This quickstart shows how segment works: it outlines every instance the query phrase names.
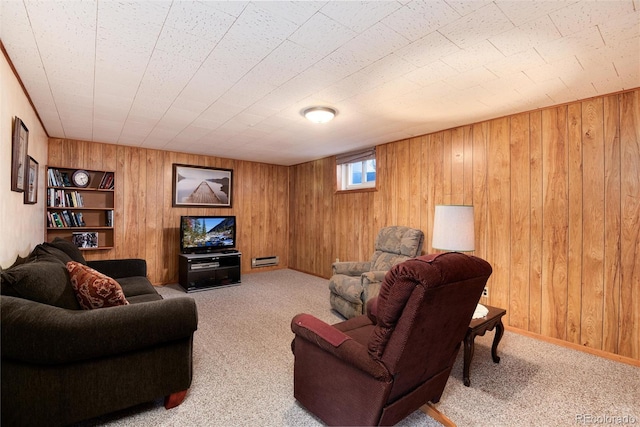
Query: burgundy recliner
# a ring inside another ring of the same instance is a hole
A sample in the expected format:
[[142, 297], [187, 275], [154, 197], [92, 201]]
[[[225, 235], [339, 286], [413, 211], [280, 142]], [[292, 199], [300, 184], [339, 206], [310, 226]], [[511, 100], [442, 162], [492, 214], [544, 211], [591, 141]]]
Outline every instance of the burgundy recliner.
[[300, 314], [294, 317], [291, 326], [295, 336], [292, 346], [294, 357], [294, 397], [305, 407], [328, 425], [394, 425], [428, 402], [436, 403], [440, 399], [482, 291], [492, 271], [491, 265], [480, 258], [459, 253], [452, 252], [422, 256], [396, 265], [386, 275], [378, 297], [369, 302], [368, 313], [331, 326], [309, 314]]

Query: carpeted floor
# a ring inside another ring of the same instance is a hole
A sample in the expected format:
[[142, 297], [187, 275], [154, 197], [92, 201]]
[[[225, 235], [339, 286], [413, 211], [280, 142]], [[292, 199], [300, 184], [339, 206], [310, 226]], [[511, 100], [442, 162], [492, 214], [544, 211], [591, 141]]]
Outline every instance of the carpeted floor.
[[[304, 311], [332, 324], [343, 320], [329, 309], [327, 280], [290, 270], [278, 270], [242, 276], [242, 285], [187, 294], [197, 300], [199, 327], [194, 339], [194, 373], [192, 386], [183, 404], [168, 411], [157, 401], [86, 422], [80, 425], [145, 426], [317, 426], [323, 425], [293, 399], [293, 359], [289, 346], [293, 336], [290, 329], [291, 317]], [[561, 426], [602, 424], [613, 425], [640, 425], [640, 368], [635, 367], [506, 332], [498, 349], [500, 364], [493, 364], [490, 354], [493, 331], [476, 338], [476, 348], [471, 370], [471, 388], [462, 384], [462, 350], [437, 408], [460, 426]], [[417, 411], [401, 422], [399, 426], [441, 426], [438, 422]], [[186, 295], [176, 284], [158, 289], [165, 298]]]

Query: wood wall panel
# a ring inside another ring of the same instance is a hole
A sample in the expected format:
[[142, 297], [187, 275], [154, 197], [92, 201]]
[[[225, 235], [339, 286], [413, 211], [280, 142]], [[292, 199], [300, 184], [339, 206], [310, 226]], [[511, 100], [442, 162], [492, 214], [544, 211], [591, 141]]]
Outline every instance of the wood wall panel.
[[543, 176], [543, 238], [542, 301], [541, 330], [542, 334], [553, 338], [566, 339], [567, 296], [568, 208], [568, 182], [567, 165], [568, 161], [567, 132], [567, 107], [563, 106], [542, 111], [542, 130], [543, 156], [542, 160]]
[[[627, 92], [516, 115], [377, 146], [377, 190], [373, 192], [336, 192], [330, 184], [314, 191], [314, 181], [335, 182], [335, 158], [323, 159], [291, 167], [290, 252], [307, 254], [291, 258], [290, 267], [328, 278], [336, 256], [343, 260], [369, 259], [377, 229], [387, 225], [419, 225], [426, 235], [423, 253], [432, 252], [430, 239], [435, 204], [474, 203], [476, 225], [476, 255], [487, 259], [495, 269], [489, 283], [490, 297], [482, 302], [507, 308], [506, 322], [514, 327], [640, 360], [640, 159], [640, 90]], [[328, 210], [330, 219], [320, 228], [308, 218]], [[306, 260], [310, 256], [317, 260], [312, 267]], [[325, 240], [322, 250], [318, 250], [320, 240]]]
[[568, 151], [568, 234], [567, 271], [567, 341], [577, 344], [580, 340], [580, 330], [582, 275], [583, 247], [582, 243], [583, 227], [583, 183], [582, 177], [583, 169], [582, 126], [582, 104], [576, 103], [568, 106], [567, 113], [567, 119], [568, 131], [567, 135]]
[[[177, 283], [178, 277], [177, 263], [179, 250], [179, 220], [181, 215], [236, 215], [238, 226], [238, 248], [243, 253], [242, 270], [244, 274], [252, 272], [250, 258], [275, 255], [280, 257], [280, 266], [262, 268], [258, 271], [287, 267], [289, 263], [289, 167], [140, 148], [62, 139], [49, 139], [48, 164], [54, 166], [115, 171], [115, 212], [114, 216], [116, 245], [112, 251], [85, 251], [86, 259], [145, 258], [147, 262], [149, 279], [155, 284]], [[231, 209], [195, 208], [172, 208], [172, 163], [233, 169], [233, 195]], [[318, 268], [319, 262], [309, 268]], [[314, 234], [309, 234], [309, 239], [315, 238]]]
[[530, 220], [530, 169], [529, 164], [530, 152], [529, 129], [529, 114], [522, 114], [512, 117], [510, 131], [510, 195], [511, 199], [510, 232], [510, 246], [511, 264], [509, 282], [509, 314], [510, 325], [522, 329], [526, 329], [528, 325], [529, 295], [529, 266], [530, 236], [531, 229]]
[[619, 354], [640, 360], [640, 302], [640, 163], [640, 90], [621, 94], [620, 122], [621, 148], [621, 261], [620, 318], [619, 345]]
[[605, 185], [604, 264], [604, 300], [603, 323], [603, 349], [612, 353], [618, 353], [618, 328], [620, 293], [620, 268], [621, 208], [620, 204], [621, 198], [621, 178], [620, 174], [621, 160], [619, 125], [620, 121], [618, 95], [604, 97], [604, 143]]

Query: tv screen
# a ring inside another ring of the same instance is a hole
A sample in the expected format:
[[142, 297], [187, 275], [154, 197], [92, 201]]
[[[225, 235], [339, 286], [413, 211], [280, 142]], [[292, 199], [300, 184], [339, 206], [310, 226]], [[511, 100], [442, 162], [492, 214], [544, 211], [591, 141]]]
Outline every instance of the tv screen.
[[180, 239], [181, 253], [205, 253], [218, 251], [235, 248], [236, 244], [236, 225], [235, 216], [182, 216], [180, 226]]

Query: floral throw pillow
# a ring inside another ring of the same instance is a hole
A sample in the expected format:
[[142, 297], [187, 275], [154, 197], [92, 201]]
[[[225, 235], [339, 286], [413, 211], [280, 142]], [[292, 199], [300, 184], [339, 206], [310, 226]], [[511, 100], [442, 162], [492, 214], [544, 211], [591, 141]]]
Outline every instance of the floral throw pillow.
[[73, 261], [69, 261], [66, 265], [67, 270], [69, 271], [71, 283], [81, 307], [86, 310], [123, 305], [128, 305], [129, 303], [126, 299], [121, 287], [115, 280], [81, 263]]

